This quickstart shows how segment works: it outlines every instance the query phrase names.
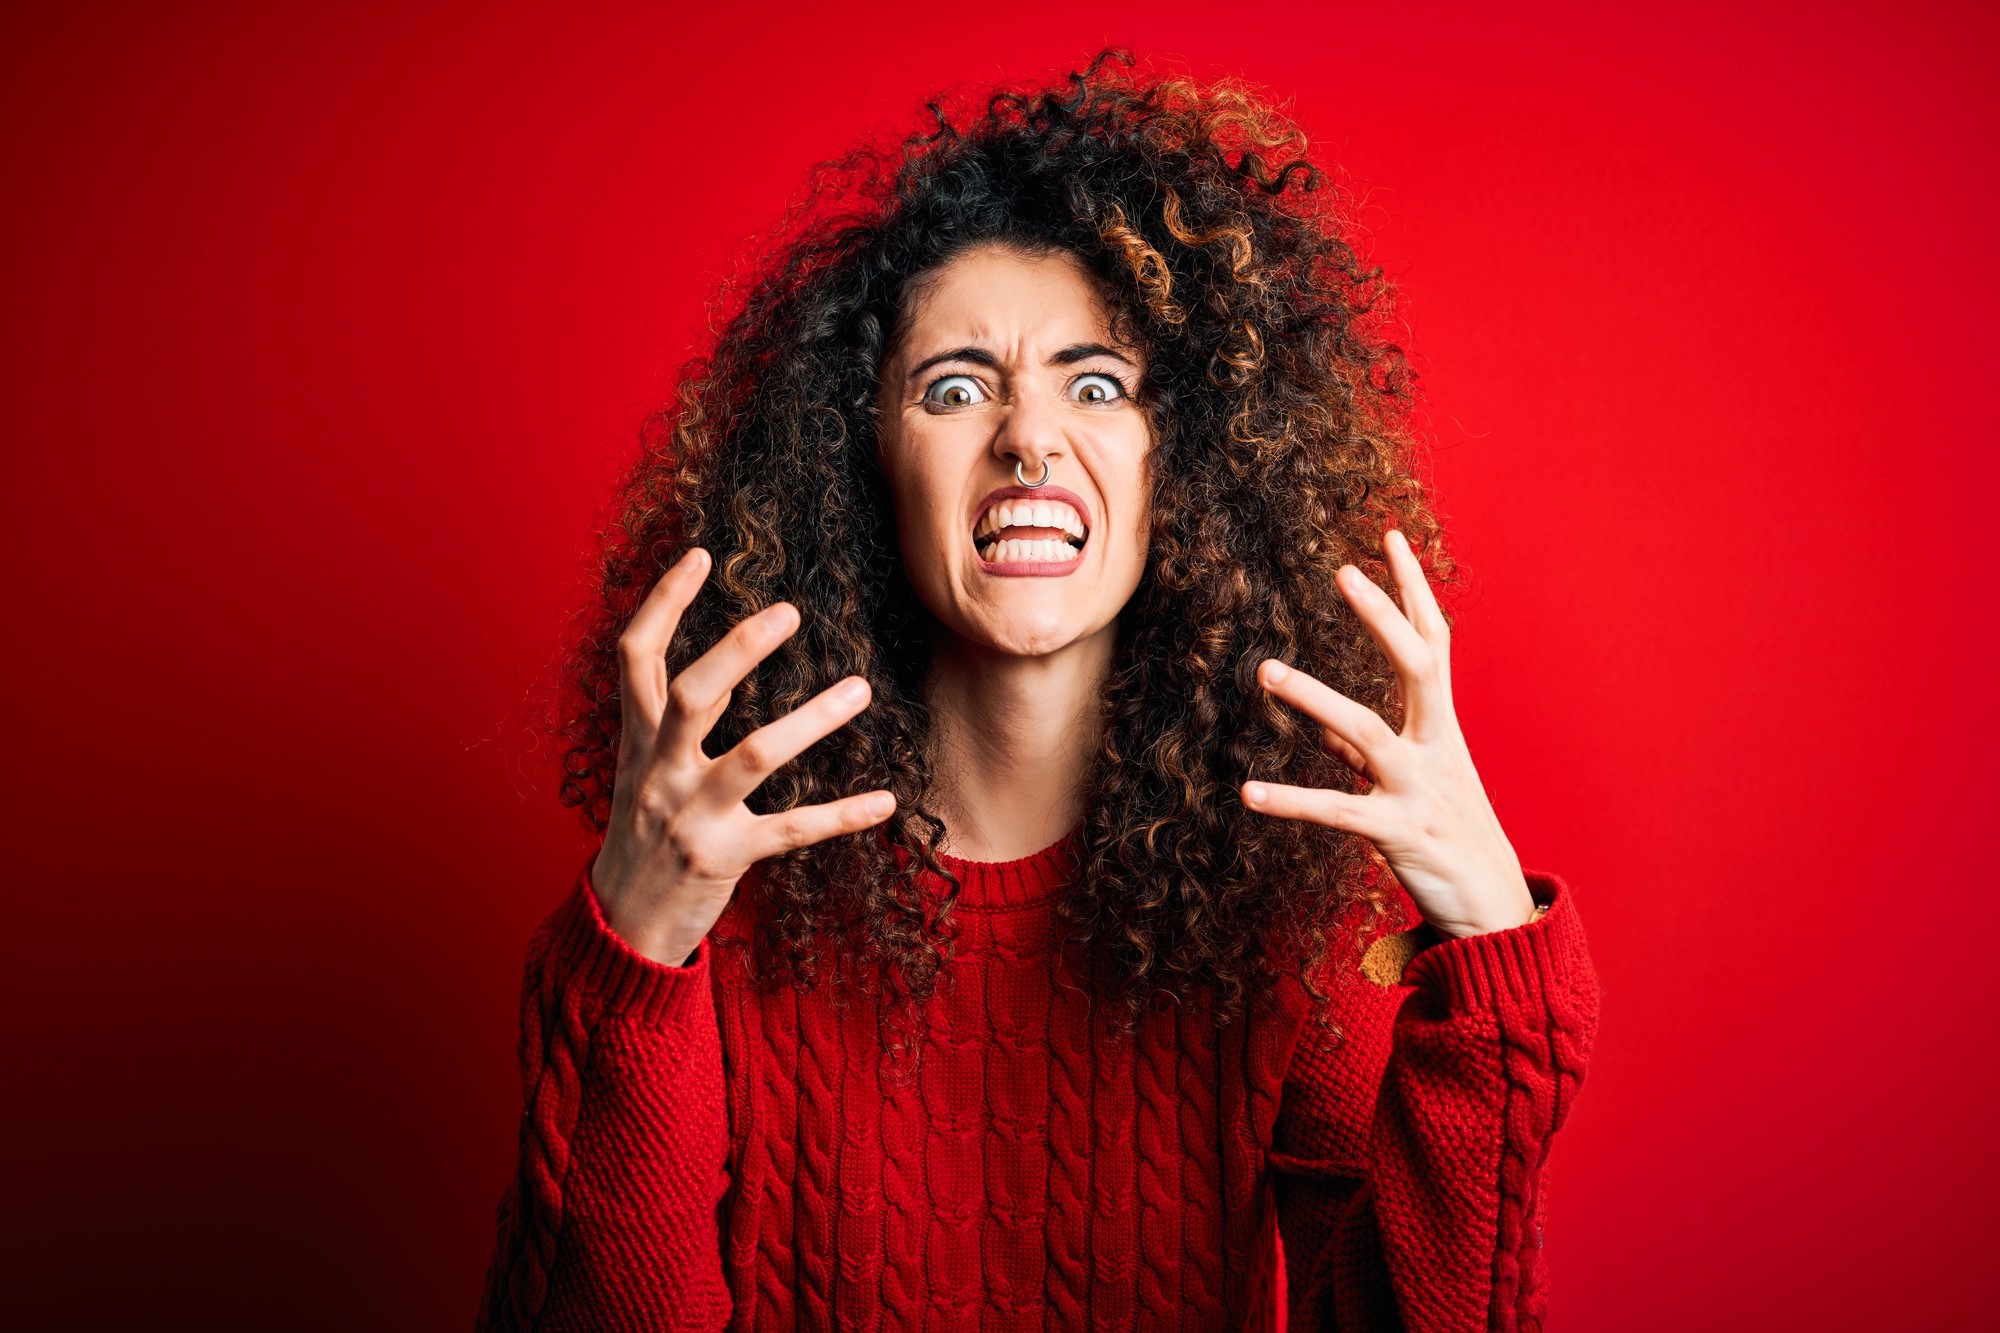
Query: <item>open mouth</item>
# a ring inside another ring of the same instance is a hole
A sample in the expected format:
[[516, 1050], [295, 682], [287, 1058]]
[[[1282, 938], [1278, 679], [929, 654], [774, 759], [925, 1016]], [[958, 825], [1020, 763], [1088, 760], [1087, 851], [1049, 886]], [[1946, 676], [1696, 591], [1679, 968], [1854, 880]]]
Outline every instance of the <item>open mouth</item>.
[[989, 563], [1060, 563], [1078, 560], [1088, 539], [1088, 526], [1075, 508], [1060, 499], [1008, 499], [990, 505], [973, 528], [973, 539], [981, 559]]

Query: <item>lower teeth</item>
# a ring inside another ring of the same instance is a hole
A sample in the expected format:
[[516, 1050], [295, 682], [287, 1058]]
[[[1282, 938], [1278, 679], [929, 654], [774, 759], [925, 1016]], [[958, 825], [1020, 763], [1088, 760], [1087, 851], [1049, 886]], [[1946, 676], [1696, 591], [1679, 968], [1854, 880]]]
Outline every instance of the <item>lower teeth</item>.
[[[1064, 543], [1014, 543], [1014, 554], [1004, 553], [1002, 548], [1009, 543], [993, 542], [978, 548], [982, 559], [989, 563], [1004, 563], [1018, 561], [1050, 563], [1066, 563], [1080, 557], [1080, 549]], [[1035, 547], [1046, 548], [1039, 551]], [[1030, 549], [1022, 550], [1023, 545]]]

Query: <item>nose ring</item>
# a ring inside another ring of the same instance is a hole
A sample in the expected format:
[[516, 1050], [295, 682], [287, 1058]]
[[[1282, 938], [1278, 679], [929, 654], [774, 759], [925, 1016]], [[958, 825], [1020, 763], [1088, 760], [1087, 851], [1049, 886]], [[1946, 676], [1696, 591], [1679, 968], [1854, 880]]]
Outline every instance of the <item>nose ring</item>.
[[1027, 482], [1023, 473], [1023, 462], [1017, 458], [1015, 471], [1018, 483], [1023, 486], [1032, 489], [1046, 485], [1050, 479], [1052, 468], [1049, 460], [1044, 456], [1043, 461], [1042, 477], [1039, 481], [1031, 483]]

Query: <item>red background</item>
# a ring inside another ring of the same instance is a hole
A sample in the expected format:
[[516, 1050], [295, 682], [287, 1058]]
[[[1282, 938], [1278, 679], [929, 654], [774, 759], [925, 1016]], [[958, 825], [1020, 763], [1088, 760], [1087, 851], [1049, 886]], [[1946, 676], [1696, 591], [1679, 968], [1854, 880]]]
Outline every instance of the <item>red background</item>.
[[1405, 288], [1450, 532], [1473, 577], [1453, 670], [1466, 734], [1517, 849], [1576, 885], [1605, 987], [1601, 1047], [1549, 1166], [1554, 1324], [1569, 1329], [1961, 1328], [1982, 1312], [1996, 1226], [1992, 815], [1995, 23], [1991, 9], [1914, 3], [1641, 11], [1325, 5], [878, 6], [865, 17], [737, 3], [672, 10], [325, 7], [10, 7], [2, 34], [5, 525], [9, 635], [5, 968], [9, 1319], [15, 1326], [431, 1329], [469, 1324], [516, 1135], [515, 996], [524, 941], [588, 850], [526, 733], [527, 697], [582, 589], [592, 530], [638, 422], [699, 338], [706, 295], [818, 161], [864, 130], [906, 126], [934, 88], [1067, 70], [1108, 39], [1289, 94], [1317, 150], [1368, 189], [1371, 246]]

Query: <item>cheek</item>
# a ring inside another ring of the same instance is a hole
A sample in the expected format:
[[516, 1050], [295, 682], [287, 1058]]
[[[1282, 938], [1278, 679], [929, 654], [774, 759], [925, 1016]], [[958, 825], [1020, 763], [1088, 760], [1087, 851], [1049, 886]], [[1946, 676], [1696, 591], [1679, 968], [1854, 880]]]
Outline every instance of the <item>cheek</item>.
[[895, 500], [898, 531], [909, 541], [928, 542], [949, 528], [949, 513], [956, 492], [936, 465], [935, 452], [916, 447], [900, 453], [890, 460], [891, 492]]
[[1122, 518], [1120, 530], [1125, 543], [1142, 558], [1149, 544], [1152, 487], [1151, 434], [1141, 429], [1134, 437], [1120, 438], [1118, 445], [1120, 465], [1106, 481], [1115, 489], [1116, 508]]

